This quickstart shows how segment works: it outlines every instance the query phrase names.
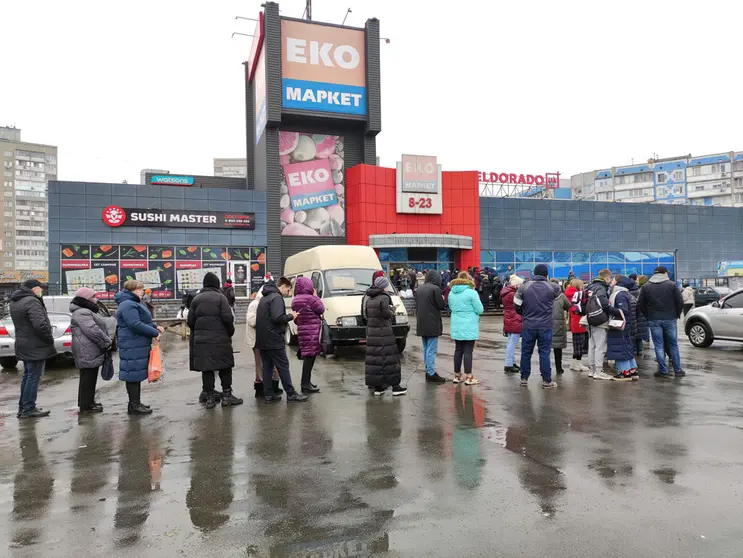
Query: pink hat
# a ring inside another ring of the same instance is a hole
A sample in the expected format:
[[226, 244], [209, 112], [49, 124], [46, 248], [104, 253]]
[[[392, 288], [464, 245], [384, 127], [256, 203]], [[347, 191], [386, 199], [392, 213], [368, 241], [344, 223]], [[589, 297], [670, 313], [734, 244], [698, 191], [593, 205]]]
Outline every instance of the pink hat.
[[82, 287], [76, 291], [74, 296], [82, 298], [88, 300], [94, 299], [96, 295], [96, 291], [90, 288], [86, 287]]

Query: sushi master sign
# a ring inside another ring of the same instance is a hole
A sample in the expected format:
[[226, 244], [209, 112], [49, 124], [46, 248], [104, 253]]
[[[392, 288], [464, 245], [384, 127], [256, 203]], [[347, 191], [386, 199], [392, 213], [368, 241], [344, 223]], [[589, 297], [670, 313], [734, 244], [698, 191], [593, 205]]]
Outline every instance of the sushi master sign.
[[255, 213], [237, 213], [202, 211], [147, 209], [147, 210], [124, 208], [116, 206], [108, 206], [103, 210], [102, 217], [103, 222], [110, 227], [131, 226], [154, 227], [214, 228], [236, 228], [250, 230], [255, 230]]
[[365, 32], [360, 30], [281, 19], [282, 54], [282, 105], [284, 109], [294, 109], [360, 115], [366, 115]]

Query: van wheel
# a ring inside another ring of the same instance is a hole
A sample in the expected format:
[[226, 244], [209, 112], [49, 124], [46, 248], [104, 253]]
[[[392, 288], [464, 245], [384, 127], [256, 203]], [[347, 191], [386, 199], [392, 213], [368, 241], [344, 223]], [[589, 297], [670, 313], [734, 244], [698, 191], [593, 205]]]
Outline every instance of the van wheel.
[[705, 348], [710, 346], [714, 340], [712, 333], [707, 325], [701, 321], [694, 321], [689, 328], [688, 339], [696, 347]]
[[399, 352], [401, 353], [405, 350], [407, 341], [407, 338], [402, 338], [396, 340], [397, 347]]
[[17, 367], [18, 361], [16, 358], [12, 357], [3, 357], [5, 358], [0, 358], [0, 366], [4, 369], [12, 369]]
[[297, 335], [293, 335], [289, 326], [286, 327], [285, 338], [286, 344], [292, 346], [296, 346], [298, 343], [298, 337]]

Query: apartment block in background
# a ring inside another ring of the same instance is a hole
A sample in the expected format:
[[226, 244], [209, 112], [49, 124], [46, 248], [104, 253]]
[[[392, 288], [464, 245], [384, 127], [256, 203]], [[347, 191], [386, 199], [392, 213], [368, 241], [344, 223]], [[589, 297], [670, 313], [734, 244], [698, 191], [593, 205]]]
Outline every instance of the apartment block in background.
[[2, 250], [0, 254], [0, 270], [4, 273], [48, 270], [48, 214], [47, 181], [57, 179], [57, 147], [43, 144], [21, 141], [21, 130], [13, 127], [0, 127], [0, 167], [2, 171], [2, 205], [3, 217], [0, 229], [0, 238], [2, 242]]

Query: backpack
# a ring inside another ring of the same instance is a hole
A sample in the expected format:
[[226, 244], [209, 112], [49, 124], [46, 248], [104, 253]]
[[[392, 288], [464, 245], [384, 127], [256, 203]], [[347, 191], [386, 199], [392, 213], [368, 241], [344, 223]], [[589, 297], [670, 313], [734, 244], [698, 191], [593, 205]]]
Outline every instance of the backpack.
[[588, 302], [589, 295], [589, 291], [585, 290], [580, 290], [582, 291], [577, 291], [573, 294], [571, 302], [575, 307], [576, 314], [582, 316], [586, 316], [586, 306]]
[[609, 318], [608, 314], [604, 310], [601, 305], [598, 296], [591, 292], [585, 307], [585, 315], [590, 326], [597, 327], [602, 325], [608, 322]]

